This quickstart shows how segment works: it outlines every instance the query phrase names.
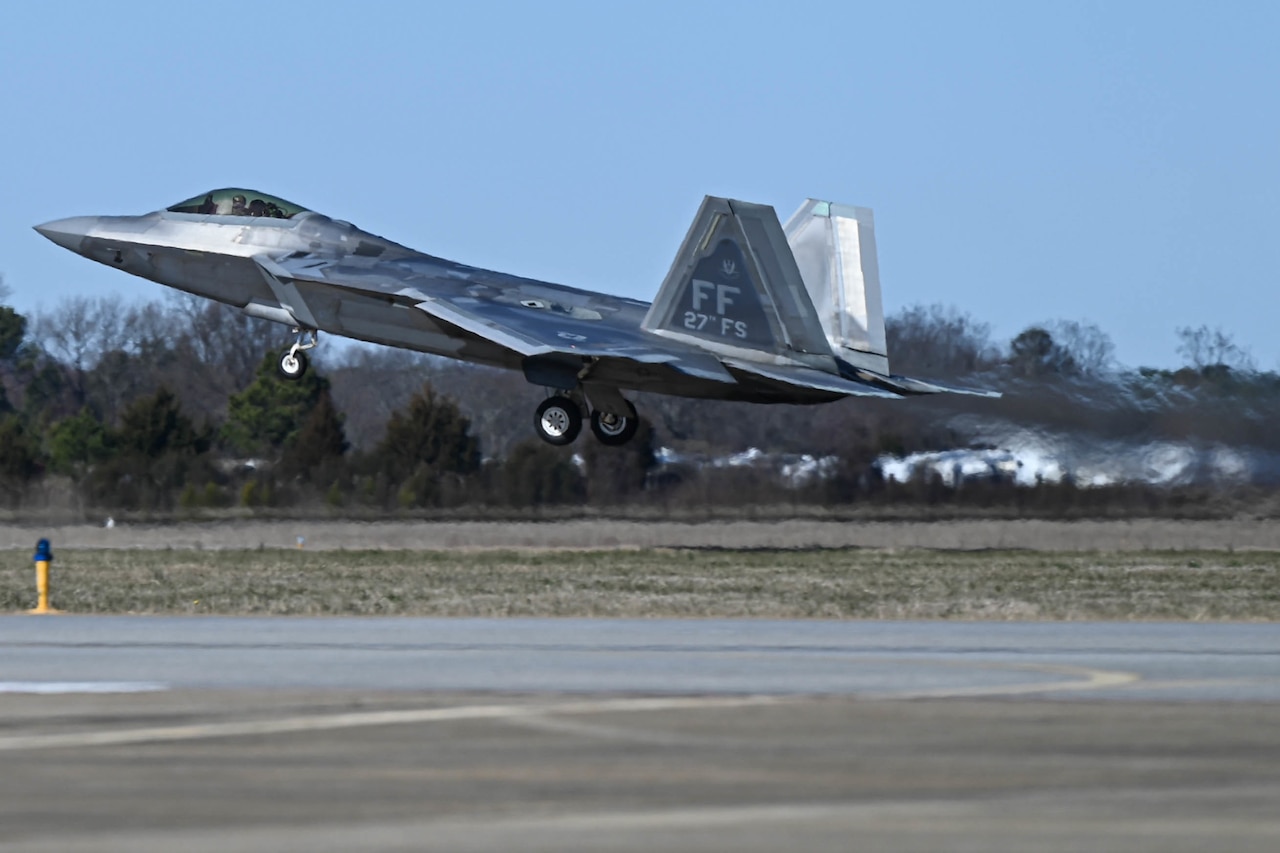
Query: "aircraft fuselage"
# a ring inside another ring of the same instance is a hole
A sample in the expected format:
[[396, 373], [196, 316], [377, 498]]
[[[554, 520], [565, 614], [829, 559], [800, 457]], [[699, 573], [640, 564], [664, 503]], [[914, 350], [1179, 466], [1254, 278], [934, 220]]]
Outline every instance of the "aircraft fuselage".
[[[38, 226], [39, 232], [60, 245], [97, 262], [182, 291], [230, 305], [258, 317], [294, 326], [319, 330], [374, 343], [411, 348], [439, 355], [467, 358], [459, 350], [459, 343], [419, 314], [407, 316], [400, 327], [386, 311], [386, 300], [346, 292], [340, 304], [314, 306], [308, 319], [297, 317], [280, 300], [254, 256], [297, 253], [324, 257], [352, 254], [397, 262], [409, 267], [450, 268], [456, 281], [508, 276], [453, 263], [418, 252], [316, 212], [306, 212], [291, 219], [174, 215], [163, 211], [139, 216], [74, 217]], [[472, 346], [471, 360], [509, 367], [514, 366], [503, 352]], [[584, 292], [543, 282], [532, 282], [541, 288], [558, 291], [557, 296], [571, 298]], [[648, 304], [635, 302], [637, 324]], [[361, 322], [364, 312], [377, 317], [375, 322]]]
[[61, 246], [108, 266], [293, 327], [298, 336], [277, 364], [283, 379], [301, 378], [319, 331], [523, 372], [529, 382], [555, 392], [534, 414], [538, 433], [553, 445], [572, 442], [589, 411], [592, 430], [603, 444], [623, 444], [635, 434], [638, 415], [620, 389], [767, 403], [821, 403], [849, 396], [887, 397], [958, 390], [889, 375], [870, 210], [809, 200], [783, 229], [772, 207], [708, 196], [704, 201], [653, 304], [477, 268], [425, 254], [273, 196], [235, 188], [214, 190], [145, 216], [73, 217], [36, 226], [39, 233]]

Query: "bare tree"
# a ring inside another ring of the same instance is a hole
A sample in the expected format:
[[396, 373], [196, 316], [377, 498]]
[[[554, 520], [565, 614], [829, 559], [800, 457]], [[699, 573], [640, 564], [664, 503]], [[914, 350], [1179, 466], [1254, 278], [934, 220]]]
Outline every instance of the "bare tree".
[[148, 302], [134, 307], [126, 316], [126, 332], [131, 352], [140, 355], [171, 350], [175, 343], [176, 330], [169, 313], [160, 302]]
[[167, 309], [176, 321], [170, 325], [177, 337], [172, 346], [180, 353], [188, 353], [197, 367], [203, 380], [229, 394], [244, 388], [254, 380], [257, 369], [266, 353], [282, 347], [290, 338], [288, 329], [282, 325], [251, 317], [240, 310], [188, 294], [172, 293], [167, 302]]
[[12, 292], [5, 284], [0, 275], [0, 361], [9, 360], [16, 356], [25, 339], [28, 325], [27, 318], [5, 303]]
[[87, 363], [92, 345], [90, 338], [92, 309], [91, 300], [80, 295], [65, 300], [54, 309], [48, 312], [41, 310], [36, 317], [34, 337], [43, 350], [65, 365], [83, 371], [93, 365]]
[[341, 362], [328, 372], [334, 401], [339, 410], [346, 413], [345, 431], [353, 447], [365, 449], [373, 447], [381, 439], [389, 416], [407, 404], [431, 373], [431, 364], [427, 357], [407, 351], [380, 347], [355, 346], [347, 350]]
[[1190, 367], [1200, 370], [1215, 366], [1224, 366], [1233, 370], [1250, 371], [1255, 370], [1255, 364], [1252, 356], [1247, 349], [1235, 343], [1233, 336], [1220, 328], [1210, 329], [1206, 324], [1198, 327], [1180, 327], [1176, 329], [1176, 334], [1180, 341], [1177, 351]]
[[989, 324], [978, 322], [953, 306], [934, 305], [912, 305], [886, 319], [886, 331], [891, 367], [896, 372], [943, 376], [957, 376], [975, 372], [990, 367], [999, 357], [991, 342]]
[[117, 296], [69, 298], [36, 317], [34, 338], [43, 351], [63, 367], [77, 407], [88, 402], [110, 423], [130, 400], [164, 386], [175, 389], [184, 407], [195, 416], [214, 420], [224, 415], [229, 396], [251, 383], [265, 353], [278, 347], [288, 334], [279, 325], [252, 318], [231, 307], [181, 295], [162, 301], [130, 305]]
[[36, 317], [34, 337], [41, 348], [68, 369], [76, 405], [84, 404], [85, 399], [85, 377], [88, 371], [96, 365], [102, 354], [96, 339], [97, 301], [80, 295], [66, 299], [49, 312], [41, 311]]
[[1085, 376], [1097, 376], [1107, 373], [1115, 364], [1115, 347], [1110, 337], [1095, 324], [1086, 321], [1056, 320], [1041, 325], [1050, 332], [1056, 344], [1069, 355], [1077, 371]]

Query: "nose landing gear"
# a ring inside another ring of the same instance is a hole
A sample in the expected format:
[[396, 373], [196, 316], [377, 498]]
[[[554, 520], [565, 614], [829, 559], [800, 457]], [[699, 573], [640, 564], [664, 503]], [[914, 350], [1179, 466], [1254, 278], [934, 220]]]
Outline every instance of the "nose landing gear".
[[289, 349], [282, 353], [277, 363], [277, 372], [281, 378], [291, 381], [297, 381], [302, 378], [308, 368], [309, 360], [304, 351], [315, 348], [318, 344], [318, 333], [314, 330], [293, 329], [296, 335], [296, 341]]

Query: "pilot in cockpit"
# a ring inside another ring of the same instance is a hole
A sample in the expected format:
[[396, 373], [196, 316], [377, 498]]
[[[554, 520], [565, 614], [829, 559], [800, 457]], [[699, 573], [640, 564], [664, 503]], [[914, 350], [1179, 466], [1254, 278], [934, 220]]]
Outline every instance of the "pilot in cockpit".
[[238, 194], [233, 197], [230, 215], [241, 216], [246, 216], [250, 215], [250, 211], [246, 206], [246, 200], [244, 195]]

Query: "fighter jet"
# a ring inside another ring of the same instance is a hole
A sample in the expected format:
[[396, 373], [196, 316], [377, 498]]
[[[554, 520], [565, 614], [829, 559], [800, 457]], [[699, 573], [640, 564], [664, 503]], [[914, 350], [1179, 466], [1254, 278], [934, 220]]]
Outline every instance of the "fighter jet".
[[892, 397], [945, 392], [999, 396], [892, 375], [889, 370], [872, 215], [870, 209], [808, 199], [783, 227], [771, 206], [706, 196], [652, 304], [482, 269], [422, 253], [277, 197], [245, 189], [229, 188], [207, 192], [150, 214], [74, 217], [35, 226], [40, 235], [85, 257], [185, 292], [212, 299], [292, 328], [292, 343], [279, 355], [278, 372], [286, 380], [301, 378], [321, 332], [520, 371], [528, 381], [550, 391], [533, 417], [538, 436], [557, 446], [577, 438], [586, 419], [599, 442], [624, 445], [638, 430], [637, 412], [622, 390], [763, 403], [817, 404], [847, 397]]

